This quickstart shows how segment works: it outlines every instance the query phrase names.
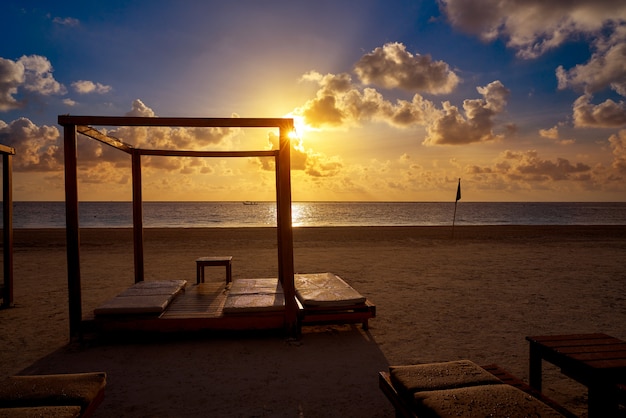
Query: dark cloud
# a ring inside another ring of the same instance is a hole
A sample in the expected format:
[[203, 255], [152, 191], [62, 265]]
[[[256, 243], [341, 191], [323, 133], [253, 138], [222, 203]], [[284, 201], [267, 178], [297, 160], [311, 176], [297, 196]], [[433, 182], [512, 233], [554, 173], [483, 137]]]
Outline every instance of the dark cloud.
[[465, 31], [478, 35], [484, 40], [491, 41], [499, 37], [505, 38], [508, 46], [517, 50], [520, 57], [533, 58], [561, 45], [579, 34], [597, 34], [626, 21], [626, 3], [613, 0], [584, 0], [562, 1], [528, 0], [440, 0], [443, 11], [452, 25]]

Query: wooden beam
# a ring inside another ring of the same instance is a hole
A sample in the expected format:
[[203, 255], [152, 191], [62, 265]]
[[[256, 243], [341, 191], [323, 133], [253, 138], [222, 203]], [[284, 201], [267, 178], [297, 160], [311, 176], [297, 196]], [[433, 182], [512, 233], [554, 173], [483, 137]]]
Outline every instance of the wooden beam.
[[14, 301], [13, 252], [13, 208], [12, 185], [12, 160], [15, 150], [11, 148], [12, 152], [6, 152], [5, 148], [9, 148], [4, 146], [0, 145], [2, 154], [3, 168], [3, 263], [3, 271], [4, 283], [1, 307], [8, 307], [12, 306]]
[[85, 125], [108, 126], [141, 126], [182, 127], [222, 127], [245, 128], [280, 128], [290, 126], [293, 130], [293, 120], [288, 118], [191, 118], [169, 117], [118, 117], [96, 116], [80, 116], [58, 115], [58, 123], [61, 125]]
[[293, 125], [287, 125], [279, 131], [279, 154], [276, 160], [276, 175], [277, 183], [276, 187], [277, 199], [277, 221], [279, 264], [279, 276], [285, 296], [285, 326], [288, 334], [295, 337], [299, 334], [298, 323], [298, 308], [296, 300], [294, 280], [293, 239], [291, 204], [290, 154], [290, 142], [288, 134], [293, 130]]
[[1, 144], [0, 145], [0, 153], [5, 154], [15, 155], [15, 149], [12, 147]]
[[218, 158], [241, 157], [274, 157], [278, 155], [278, 151], [274, 150], [246, 151], [203, 151], [181, 150], [168, 150], [146, 149], [138, 149], [138, 151], [141, 155], [154, 156], [185, 157], [214, 157]]
[[131, 145], [127, 144], [116, 138], [108, 136], [93, 128], [89, 126], [79, 125], [77, 127], [77, 131], [82, 134], [97, 140], [101, 142], [128, 153], [131, 153], [133, 148]]
[[133, 209], [133, 232], [134, 254], [135, 284], [144, 280], [143, 234], [142, 189], [141, 155], [135, 149], [132, 154], [132, 187]]
[[70, 125], [64, 127], [65, 191], [67, 251], [68, 277], [69, 315], [70, 337], [77, 336], [80, 332], [80, 327], [82, 319], [82, 302], [81, 287], [80, 264], [80, 243], [78, 201], [77, 166], [77, 135], [76, 126]]

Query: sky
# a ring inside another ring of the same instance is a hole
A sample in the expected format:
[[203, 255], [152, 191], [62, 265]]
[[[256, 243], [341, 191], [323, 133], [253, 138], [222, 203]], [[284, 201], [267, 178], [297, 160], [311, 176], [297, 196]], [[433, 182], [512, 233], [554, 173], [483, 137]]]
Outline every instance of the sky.
[[[292, 200], [297, 201], [454, 201], [459, 178], [463, 201], [626, 201], [626, 2], [620, 0], [344, 0], [130, 1], [7, 1], [0, 8], [0, 143], [14, 148], [13, 200], [64, 200], [63, 129], [57, 124], [58, 115], [293, 118], [297, 129], [292, 141]], [[142, 157], [144, 200], [274, 200], [274, 169], [268, 159], [248, 158], [233, 159]], [[216, 129], [96, 127], [105, 133], [140, 148], [211, 150], [271, 149], [276, 146], [276, 131], [264, 129]], [[79, 200], [132, 200], [130, 157], [95, 140], [78, 137]]]

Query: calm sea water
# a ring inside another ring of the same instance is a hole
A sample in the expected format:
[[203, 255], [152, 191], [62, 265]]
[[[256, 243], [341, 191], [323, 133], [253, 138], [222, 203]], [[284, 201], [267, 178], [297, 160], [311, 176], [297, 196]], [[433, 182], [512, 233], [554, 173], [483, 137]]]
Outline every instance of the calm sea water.
[[[454, 217], [455, 203], [418, 202], [414, 203], [393, 202], [292, 202], [292, 218], [294, 226], [428, 226], [451, 225]], [[626, 225], [626, 202], [616, 203], [491, 203], [458, 201], [455, 221], [456, 225]], [[246, 205], [241, 202], [144, 202], [143, 207], [144, 228], [251, 227], [276, 225], [275, 202], [259, 202], [253, 205]], [[89, 228], [132, 227], [132, 204], [128, 202], [81, 202], [79, 206], [80, 226]], [[14, 228], [65, 228], [65, 202], [14, 202]]]

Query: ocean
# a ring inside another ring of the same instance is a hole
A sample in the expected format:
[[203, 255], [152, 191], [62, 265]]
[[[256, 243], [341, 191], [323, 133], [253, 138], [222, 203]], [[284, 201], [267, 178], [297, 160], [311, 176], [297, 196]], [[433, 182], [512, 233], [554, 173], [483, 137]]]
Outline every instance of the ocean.
[[[455, 202], [292, 202], [292, 223], [296, 227], [339, 226], [450, 226], [454, 220], [457, 225], [626, 225], [626, 202], [608, 203], [543, 203], [516, 202], [512, 203], [474, 202], [458, 201], [455, 217]], [[144, 228], [256, 227], [276, 226], [275, 202], [193, 202], [143, 202]], [[79, 226], [87, 228], [121, 228], [132, 227], [132, 202], [79, 202]], [[65, 202], [14, 202], [13, 224], [15, 229], [26, 228], [65, 228]]]

